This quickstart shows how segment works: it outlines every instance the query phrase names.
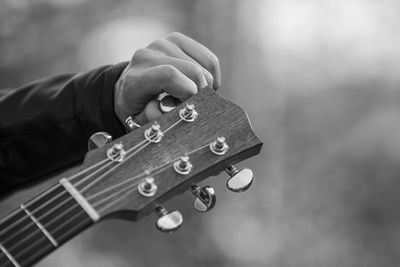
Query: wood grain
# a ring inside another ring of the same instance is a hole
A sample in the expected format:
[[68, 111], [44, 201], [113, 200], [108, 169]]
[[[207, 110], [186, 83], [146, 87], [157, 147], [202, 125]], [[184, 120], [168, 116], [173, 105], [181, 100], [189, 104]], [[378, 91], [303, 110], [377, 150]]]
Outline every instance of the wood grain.
[[[87, 198], [101, 190], [106, 189], [131, 177], [141, 174], [147, 169], [155, 168], [170, 163], [168, 168], [153, 176], [158, 187], [158, 191], [154, 197], [149, 198], [141, 196], [135, 187], [128, 191], [119, 193], [120, 190], [125, 188], [128, 184], [110, 192], [110, 194], [116, 194], [109, 200], [116, 201], [115, 205], [107, 207], [109, 201], [96, 205], [96, 201], [92, 202], [102, 218], [113, 217], [121, 217], [135, 220], [154, 210], [154, 207], [181, 192], [185, 191], [190, 184], [200, 181], [210, 176], [217, 174], [229, 166], [259, 153], [262, 143], [254, 134], [245, 112], [238, 106], [221, 97], [208, 86], [186, 102], [194, 104], [199, 115], [195, 121], [190, 123], [182, 121], [166, 133], [160, 143], [148, 145], [132, 158], [120, 164], [118, 168], [109, 175], [103, 178], [84, 193]], [[206, 145], [212, 141], [218, 136], [224, 136], [229, 146], [228, 153], [222, 156], [214, 155], [207, 146], [190, 155], [190, 160], [193, 165], [191, 173], [187, 175], [176, 174], [172, 166], [172, 160]], [[88, 153], [81, 169], [86, 168], [106, 158], [106, 150], [116, 143], [122, 143], [126, 150], [134, 146], [144, 140], [144, 130], [150, 127], [151, 123], [130, 133], [101, 148]], [[186, 104], [184, 102], [173, 111], [164, 115], [157, 121], [163, 130], [176, 122], [180, 119], [178, 112]], [[103, 195], [99, 200], [108, 195]]]

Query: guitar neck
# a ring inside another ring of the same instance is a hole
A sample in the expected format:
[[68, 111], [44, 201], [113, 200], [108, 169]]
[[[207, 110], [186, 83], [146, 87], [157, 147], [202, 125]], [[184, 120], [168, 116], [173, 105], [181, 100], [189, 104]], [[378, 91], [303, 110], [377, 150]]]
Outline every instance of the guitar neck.
[[215, 202], [214, 190], [209, 187], [196, 187], [195, 183], [226, 169], [230, 177], [227, 183], [229, 189], [235, 192], [242, 192], [251, 185], [253, 175], [250, 169], [238, 170], [232, 165], [259, 153], [262, 143], [254, 134], [245, 112], [238, 106], [217, 95], [211, 87], [206, 87], [186, 102], [181, 104], [173, 110], [163, 115], [159, 120], [127, 134], [88, 153], [79, 171], [72, 176], [60, 180], [58, 184], [22, 206], [0, 221], [0, 267], [30, 266], [94, 223], [103, 218], [117, 217], [136, 221], [155, 209], [159, 217], [156, 222], [157, 228], [164, 232], [171, 232], [179, 228], [183, 221], [182, 216], [178, 211], [168, 211], [160, 205], [168, 199], [188, 189], [195, 195], [198, 211], [204, 211], [213, 207]]
[[93, 221], [88, 214], [70, 193], [62, 186], [58, 184], [38, 196], [25, 204], [22, 205], [0, 221], [0, 267], [17, 266], [30, 266], [38, 261], [80, 232], [92, 225]]

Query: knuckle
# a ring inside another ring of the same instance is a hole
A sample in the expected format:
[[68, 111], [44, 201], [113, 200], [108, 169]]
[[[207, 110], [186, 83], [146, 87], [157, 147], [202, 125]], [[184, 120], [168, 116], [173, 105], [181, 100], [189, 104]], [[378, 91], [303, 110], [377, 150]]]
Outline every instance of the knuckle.
[[203, 82], [205, 78], [203, 70], [200, 66], [194, 63], [189, 62], [185, 62], [187, 63], [181, 68], [182, 73], [195, 83], [198, 86], [200, 86], [202, 82]]
[[137, 84], [141, 82], [141, 74], [137, 73], [132, 71], [133, 72], [129, 72], [125, 77], [122, 83], [121, 84], [121, 88], [122, 92], [124, 95], [129, 94], [129, 93], [133, 87], [134, 88], [136, 85]]
[[193, 64], [190, 68], [190, 72], [194, 74], [195, 76], [200, 77], [203, 75], [203, 69], [199, 66], [195, 64]]
[[147, 58], [149, 54], [149, 52], [146, 48], [142, 48], [137, 50], [136, 51], [132, 57], [131, 61], [134, 62], [138, 61], [142, 61], [142, 60]]
[[159, 39], [154, 41], [148, 45], [149, 48], [153, 48], [154, 49], [159, 50], [167, 46], [168, 45], [168, 41], [165, 39]]
[[173, 41], [180, 40], [184, 35], [181, 33], [177, 32], [173, 32], [169, 34], [166, 39]]
[[194, 64], [190, 67], [189, 72], [190, 72], [192, 77], [194, 77], [196, 83], [198, 83], [198, 84], [203, 81], [204, 77], [204, 74], [202, 68], [199, 66]]
[[178, 73], [177, 69], [171, 65], [160, 65], [159, 67], [163, 74], [165, 80], [168, 81], [172, 81], [176, 80]]

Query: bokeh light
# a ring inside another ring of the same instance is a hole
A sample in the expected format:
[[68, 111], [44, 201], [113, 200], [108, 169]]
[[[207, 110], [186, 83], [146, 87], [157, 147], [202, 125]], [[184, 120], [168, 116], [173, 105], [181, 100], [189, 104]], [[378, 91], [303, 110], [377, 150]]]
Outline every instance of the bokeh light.
[[[154, 215], [135, 223], [110, 221], [90, 229], [41, 262], [38, 266], [260, 266], [306, 266], [400, 266], [400, 213], [397, 209], [400, 193], [400, 142], [397, 134], [400, 130], [400, 53], [399, 2], [394, 0], [371, 1], [353, 0], [244, 0], [199, 1], [169, 0], [136, 1], [86, 0], [63, 1], [59, 0], [8, 0], [0, 2], [0, 81], [2, 87], [12, 87], [37, 78], [63, 72], [81, 72], [100, 65], [129, 60], [134, 51], [174, 31], [180, 31], [200, 41], [216, 53], [221, 62], [223, 84], [219, 93], [246, 109], [256, 133], [265, 144], [261, 154], [239, 165], [251, 167], [256, 175], [253, 187], [247, 193], [231, 194], [225, 188], [226, 176], [220, 175], [203, 182], [216, 187], [218, 203], [214, 210], [206, 214], [195, 213], [190, 207], [192, 199], [188, 193], [167, 202], [167, 207], [182, 210], [186, 223], [176, 234], [165, 236], [154, 229]], [[36, 189], [22, 191], [0, 204], [2, 215], [46, 187], [48, 183]]]

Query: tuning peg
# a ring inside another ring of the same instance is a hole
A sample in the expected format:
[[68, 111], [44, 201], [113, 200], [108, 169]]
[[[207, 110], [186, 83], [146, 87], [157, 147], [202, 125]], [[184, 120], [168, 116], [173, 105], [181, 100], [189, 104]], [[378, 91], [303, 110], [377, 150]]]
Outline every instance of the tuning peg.
[[247, 168], [246, 168], [239, 170], [235, 167], [233, 165], [228, 167], [225, 170], [231, 178], [227, 181], [227, 188], [232, 191], [235, 192], [241, 192], [245, 191], [251, 186], [253, 179], [253, 173], [251, 169]]
[[178, 211], [174, 210], [175, 211], [170, 211], [168, 212], [165, 208], [161, 206], [157, 206], [156, 211], [157, 212], [159, 217], [156, 222], [156, 228], [162, 232], [171, 233], [175, 231], [181, 226], [183, 222], [183, 218], [182, 214]]
[[189, 187], [189, 189], [194, 196], [195, 198], [193, 204], [193, 208], [197, 211], [201, 212], [205, 212], [210, 210], [215, 206], [216, 200], [215, 189], [209, 186], [205, 186], [201, 188], [197, 185], [193, 185]]
[[95, 133], [91, 136], [90, 137], [88, 141], [88, 150], [90, 151], [94, 149], [102, 147], [106, 144], [112, 141], [112, 136], [105, 132], [98, 132], [96, 133]]

